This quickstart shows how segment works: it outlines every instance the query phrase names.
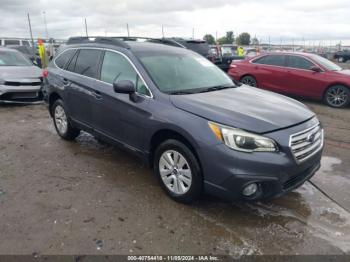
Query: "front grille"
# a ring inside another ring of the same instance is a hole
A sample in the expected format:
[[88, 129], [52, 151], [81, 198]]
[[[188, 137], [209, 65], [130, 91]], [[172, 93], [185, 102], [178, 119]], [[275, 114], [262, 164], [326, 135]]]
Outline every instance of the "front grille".
[[293, 154], [297, 162], [302, 162], [316, 153], [323, 147], [323, 138], [324, 140], [323, 130], [318, 123], [317, 125], [295, 134], [291, 135], [290, 140], [290, 146]]
[[11, 86], [39, 86], [41, 85], [41, 81], [25, 82], [10, 81], [6, 81], [4, 84], [4, 85]]

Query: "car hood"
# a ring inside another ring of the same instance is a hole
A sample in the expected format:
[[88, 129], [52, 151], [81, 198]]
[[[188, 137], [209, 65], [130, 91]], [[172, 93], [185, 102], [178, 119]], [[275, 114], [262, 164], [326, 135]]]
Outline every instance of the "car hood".
[[175, 107], [205, 118], [211, 121], [257, 133], [264, 133], [294, 125], [305, 121], [313, 117], [314, 113], [309, 110], [305, 105], [290, 98], [281, 95], [255, 88], [243, 85], [239, 87], [210, 92], [186, 95], [174, 95], [169, 97]]
[[6, 80], [13, 79], [33, 78], [36, 78], [41, 77], [42, 72], [40, 68], [36, 66], [0, 66], [0, 79]]
[[341, 70], [339, 71], [334, 71], [334, 72], [339, 74], [344, 75], [350, 76], [350, 70]]

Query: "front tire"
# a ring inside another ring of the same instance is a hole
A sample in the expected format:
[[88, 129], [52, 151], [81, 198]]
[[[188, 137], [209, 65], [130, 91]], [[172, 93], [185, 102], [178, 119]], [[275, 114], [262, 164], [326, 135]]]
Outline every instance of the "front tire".
[[201, 195], [203, 182], [200, 165], [196, 157], [190, 149], [183, 143], [177, 140], [169, 139], [162, 143], [156, 150], [154, 160], [154, 170], [164, 191], [174, 200], [186, 204], [194, 201]]
[[343, 57], [339, 57], [338, 60], [339, 64], [340, 63], [346, 62], [345, 61]]
[[58, 98], [54, 103], [52, 107], [52, 113], [54, 124], [56, 131], [60, 137], [66, 140], [73, 140], [80, 134], [80, 130], [72, 126], [69, 120], [69, 118], [66, 112], [65, 106], [62, 100]]
[[248, 75], [247, 76], [243, 76], [240, 81], [242, 83], [246, 85], [252, 86], [254, 87], [258, 87], [256, 79], [252, 76]]
[[345, 86], [341, 85], [335, 85], [330, 87], [326, 90], [326, 91], [324, 95], [324, 102], [328, 105], [335, 108], [341, 108], [345, 107], [349, 104], [350, 100], [350, 93], [349, 89]]

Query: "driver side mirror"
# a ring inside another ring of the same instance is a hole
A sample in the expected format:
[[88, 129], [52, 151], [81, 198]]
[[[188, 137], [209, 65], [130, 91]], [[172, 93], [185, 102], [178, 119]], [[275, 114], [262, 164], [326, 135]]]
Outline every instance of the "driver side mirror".
[[129, 80], [120, 80], [122, 81], [114, 82], [113, 84], [113, 88], [116, 93], [127, 94], [129, 94], [129, 97], [131, 101], [136, 102], [137, 100], [136, 90], [135, 86], [133, 82]]
[[320, 67], [316, 66], [311, 66], [310, 69], [311, 70], [315, 72], [321, 72], [322, 71]]
[[114, 90], [116, 93], [131, 94], [132, 94], [136, 92], [134, 83], [132, 81], [128, 80], [120, 80], [122, 81], [114, 82], [113, 85]]

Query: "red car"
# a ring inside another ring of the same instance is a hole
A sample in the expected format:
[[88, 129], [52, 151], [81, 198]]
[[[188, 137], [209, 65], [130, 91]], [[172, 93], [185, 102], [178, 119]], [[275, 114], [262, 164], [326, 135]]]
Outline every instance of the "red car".
[[340, 67], [332, 62], [318, 55], [306, 53], [284, 52], [279, 53], [266, 53], [256, 57], [238, 61], [234, 61], [231, 65], [228, 73], [232, 78], [245, 84], [269, 90], [280, 93], [311, 98], [321, 100], [330, 106], [339, 108], [347, 106], [350, 101], [350, 70], [344, 70]]

